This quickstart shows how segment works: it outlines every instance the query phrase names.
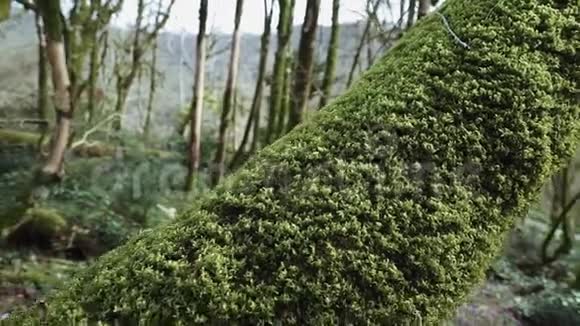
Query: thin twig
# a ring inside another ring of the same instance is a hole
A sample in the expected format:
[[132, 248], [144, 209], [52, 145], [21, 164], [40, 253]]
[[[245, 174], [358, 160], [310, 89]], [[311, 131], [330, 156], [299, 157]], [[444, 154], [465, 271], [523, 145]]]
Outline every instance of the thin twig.
[[460, 39], [457, 35], [451, 28], [449, 23], [445, 16], [438, 12], [435, 13], [440, 16], [442, 19], [445, 26], [447, 30], [454, 39], [456, 43], [466, 49], [470, 49], [471, 47], [465, 42]]

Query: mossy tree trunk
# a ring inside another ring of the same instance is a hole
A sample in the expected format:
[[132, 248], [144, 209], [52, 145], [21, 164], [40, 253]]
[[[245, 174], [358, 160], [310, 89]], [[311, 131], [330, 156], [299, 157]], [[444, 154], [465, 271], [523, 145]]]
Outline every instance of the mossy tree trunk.
[[287, 130], [290, 130], [303, 121], [305, 113], [307, 109], [310, 96], [310, 88], [311, 88], [316, 36], [320, 6], [320, 0], [308, 0], [304, 20], [302, 26], [301, 36], [294, 76], [293, 89], [291, 97], [291, 107], [289, 113]]
[[38, 7], [43, 18], [46, 36], [46, 54], [51, 66], [51, 70], [54, 93], [54, 107], [56, 111], [56, 123], [47, 161], [41, 169], [43, 179], [48, 181], [59, 180], [64, 174], [64, 162], [65, 152], [69, 142], [73, 112], [71, 105], [71, 100], [69, 91], [70, 83], [68, 72], [62, 28], [60, 1], [57, 0], [38, 1]]
[[[278, 116], [282, 114], [281, 112], [283, 104], [284, 90], [284, 84], [285, 74], [288, 67], [287, 60], [288, 52], [292, 48], [290, 43], [292, 31], [293, 15], [295, 0], [278, 0], [279, 13], [277, 31], [277, 47], [272, 75], [272, 79], [268, 120], [265, 143], [268, 144], [275, 140], [278, 135], [277, 129], [279, 120]], [[284, 121], [284, 115], [281, 120]]]
[[244, 0], [237, 0], [236, 5], [234, 29], [232, 40], [228, 73], [225, 90], [223, 98], [220, 124], [218, 132], [217, 146], [212, 175], [212, 183], [217, 184], [225, 174], [225, 161], [227, 141], [226, 136], [230, 122], [232, 118], [232, 112], [234, 108], [234, 102], [237, 84], [237, 78], [239, 67], [240, 35], [240, 26]]
[[335, 82], [336, 64], [339, 46], [340, 26], [339, 18], [340, 8], [340, 0], [333, 0], [332, 22], [330, 39], [326, 59], [322, 88], [322, 93], [319, 106], [321, 108], [327, 104], [332, 94], [332, 89]]
[[246, 149], [247, 144], [250, 139], [250, 131], [254, 133], [251, 143], [250, 153], [253, 153], [257, 149], [259, 138], [260, 113], [263, 100], [263, 96], [264, 82], [268, 60], [271, 31], [271, 23], [273, 16], [273, 9], [274, 5], [273, 1], [268, 7], [268, 0], [264, 0], [264, 28], [261, 36], [260, 55], [257, 80], [251, 105], [250, 111], [242, 139], [238, 149], [235, 154], [232, 160], [231, 165], [232, 168], [239, 166], [245, 156], [247, 156]]
[[201, 0], [199, 11], [199, 27], [197, 36], [195, 74], [193, 90], [193, 96], [189, 115], [190, 129], [188, 169], [188, 173], [186, 179], [186, 191], [192, 191], [194, 178], [199, 168], [200, 161], [201, 127], [204, 99], [205, 79], [206, 49], [206, 29], [208, 10], [208, 0]]
[[[277, 142], [259, 152], [225, 182], [197, 202], [175, 222], [144, 233], [93, 263], [65, 288], [47, 299], [44, 305], [27, 312], [12, 314], [9, 321], [21, 326], [41, 320], [52, 326], [100, 320], [113, 324], [200, 324], [401, 325], [420, 320], [426, 325], [440, 325], [485, 277], [485, 272], [500, 251], [506, 234], [535, 199], [542, 184], [575, 152], [580, 134], [580, 107], [577, 100], [578, 16], [578, 0], [482, 0], [478, 1], [448, 0], [440, 12], [454, 30], [452, 35], [439, 15], [430, 15], [409, 32], [348, 91]], [[537, 33], [548, 28], [552, 33]]]

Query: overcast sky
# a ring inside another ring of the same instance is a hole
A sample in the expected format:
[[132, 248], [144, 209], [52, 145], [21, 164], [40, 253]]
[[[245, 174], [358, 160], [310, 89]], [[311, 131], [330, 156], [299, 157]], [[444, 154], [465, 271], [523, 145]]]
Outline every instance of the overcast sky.
[[[167, 24], [167, 29], [173, 31], [186, 30], [190, 32], [196, 32], [198, 21], [197, 21], [199, 5], [199, 0], [176, 0], [171, 16]], [[230, 33], [233, 28], [233, 20], [235, 8], [235, 0], [209, 0], [208, 28], [212, 28], [216, 31]], [[241, 28], [243, 32], [250, 33], [261, 33], [263, 26], [263, 19], [264, 13], [263, 4], [263, 0], [245, 0]], [[342, 0], [341, 4], [340, 19], [341, 23], [354, 22], [364, 17], [366, 0]], [[125, 26], [132, 23], [135, 17], [136, 7], [137, 0], [125, 0], [123, 12], [118, 17], [116, 22], [118, 25]], [[330, 25], [332, 12], [332, 0], [321, 0], [321, 6], [319, 24], [324, 25]], [[294, 24], [301, 24], [303, 19], [306, 5], [306, 0], [296, 0], [294, 20]], [[398, 12], [398, 1], [391, 1], [395, 7], [394, 11]], [[275, 18], [273, 24], [277, 23], [277, 5], [275, 5]], [[273, 25], [273, 30], [275, 30], [275, 25]]]

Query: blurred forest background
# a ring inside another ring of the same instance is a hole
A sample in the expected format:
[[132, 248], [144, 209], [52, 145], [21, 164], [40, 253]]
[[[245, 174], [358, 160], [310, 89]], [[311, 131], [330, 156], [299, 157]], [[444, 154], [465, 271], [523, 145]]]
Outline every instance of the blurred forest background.
[[[275, 141], [347, 88], [397, 41], [415, 22], [442, 4], [438, 0], [306, 0], [305, 11], [297, 11], [294, 0], [231, 0], [233, 31], [217, 31], [208, 24], [208, 0], [197, 1], [190, 25], [196, 34], [166, 30], [176, 0], [136, 0], [136, 6], [126, 6], [123, 0], [65, 0], [61, 1], [0, 0], [0, 59], [0, 317], [17, 306], [29, 304], [60, 285], [100, 255], [124, 243], [133, 234], [177, 218], [176, 214], [244, 163], [255, 152]], [[576, 239], [580, 234], [578, 219], [580, 191], [580, 160], [576, 157], [544, 186], [542, 195], [506, 240], [504, 253], [488, 271], [488, 279], [457, 312], [450, 325], [543, 325], [550, 322], [560, 325], [580, 325], [580, 272]], [[244, 2], [256, 1], [262, 5], [263, 34], [242, 33], [239, 21], [256, 19], [257, 13], [244, 11]], [[342, 25], [338, 18], [345, 4], [361, 2], [360, 20]], [[321, 1], [332, 3], [332, 26], [318, 24]], [[130, 9], [133, 21], [125, 28], [112, 23], [117, 16]], [[55, 19], [51, 20], [40, 13], [57, 3]]]

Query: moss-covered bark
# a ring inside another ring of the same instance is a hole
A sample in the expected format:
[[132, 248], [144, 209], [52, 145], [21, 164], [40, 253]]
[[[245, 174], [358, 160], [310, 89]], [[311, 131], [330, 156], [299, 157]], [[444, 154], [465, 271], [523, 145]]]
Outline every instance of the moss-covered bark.
[[[449, 0], [441, 12], [457, 37], [469, 45], [469, 50], [457, 43], [439, 15], [427, 16], [345, 94], [288, 135], [262, 151], [243, 168], [173, 224], [141, 234], [126, 245], [101, 258], [65, 289], [47, 300], [45, 320], [57, 326], [84, 318], [126, 322], [134, 318], [154, 324], [336, 324], [373, 324], [398, 325], [420, 318], [424, 324], [434, 325], [451, 313], [475, 284], [479, 282], [514, 219], [525, 210], [547, 176], [572, 152], [578, 140], [579, 120], [578, 86], [579, 10], [577, 0], [543, 0], [477, 1]], [[13, 316], [15, 323], [30, 323], [41, 314], [35, 310]]]

